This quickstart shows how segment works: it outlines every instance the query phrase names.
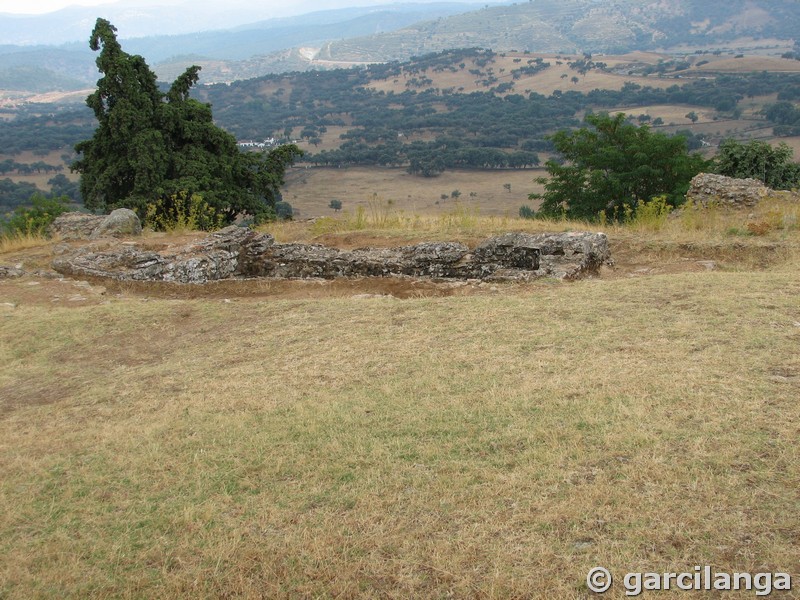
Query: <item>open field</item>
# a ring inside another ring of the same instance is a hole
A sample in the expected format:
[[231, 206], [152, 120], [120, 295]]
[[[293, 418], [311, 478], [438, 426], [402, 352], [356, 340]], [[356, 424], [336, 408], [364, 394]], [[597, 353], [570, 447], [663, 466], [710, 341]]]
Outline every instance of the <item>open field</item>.
[[[752, 215], [713, 212], [673, 219], [652, 232], [645, 227], [606, 226], [617, 264], [594, 279], [570, 283], [446, 287], [391, 280], [324, 282], [242, 282], [210, 287], [107, 285], [30, 277], [0, 280], [0, 522], [0, 597], [231, 598], [588, 598], [587, 570], [602, 564], [618, 577], [609, 598], [625, 597], [620, 577], [628, 571], [685, 572], [705, 564], [720, 572], [788, 572], [797, 580], [800, 561], [800, 458], [797, 447], [800, 381], [800, 251], [796, 204], [772, 204]], [[272, 231], [281, 239], [305, 239], [346, 246], [430, 239], [476, 240], [496, 230], [570, 229], [581, 224], [499, 219], [431, 219], [416, 228], [373, 220], [363, 231], [323, 222], [275, 224]], [[51, 258], [52, 242], [0, 246], [0, 263], [44, 269]], [[731, 235], [732, 227], [781, 212], [774, 228], [763, 236]], [[754, 597], [752, 591], [724, 595], [733, 598]], [[795, 598], [797, 589], [770, 597]], [[163, 233], [144, 240], [158, 245]]]
[[762, 71], [795, 73], [800, 72], [800, 62], [796, 60], [776, 57], [768, 57], [747, 56], [739, 58], [728, 57], [722, 58], [722, 57], [696, 68], [701, 71], [710, 71], [724, 73], [757, 72]]
[[[334, 211], [328, 206], [332, 199], [342, 200], [343, 210], [354, 211], [359, 205], [367, 209], [377, 196], [379, 204], [391, 200], [395, 209], [404, 211], [408, 214], [439, 214], [453, 210], [456, 204], [467, 210], [483, 215], [516, 216], [522, 204], [532, 204], [527, 198], [528, 194], [543, 189], [533, 179], [546, 173], [543, 169], [480, 171], [446, 171], [436, 178], [424, 178], [408, 174], [403, 168], [378, 168], [354, 167], [345, 169], [327, 168], [291, 169], [282, 195], [297, 212], [298, 219], [333, 215]], [[457, 201], [450, 196], [455, 189], [461, 193]], [[507, 183], [511, 184], [510, 192], [502, 186]], [[449, 196], [446, 200], [441, 199], [442, 194]]]
[[[588, 92], [597, 89], [620, 89], [628, 82], [660, 88], [676, 84], [675, 79], [637, 76], [633, 75], [621, 75], [599, 70], [592, 70], [581, 76], [566, 63], [582, 58], [577, 56], [512, 52], [505, 52], [494, 56], [490, 65], [481, 69], [473, 60], [465, 60], [465, 67], [454, 72], [426, 69], [420, 72], [433, 81], [428, 87], [443, 89], [452, 88], [456, 89], [463, 88], [462, 92], [487, 91], [487, 86], [482, 83], [485, 75], [477, 76], [469, 72], [477, 68], [485, 73], [490, 67], [498, 80], [494, 85], [508, 83], [514, 86], [506, 94], [523, 94], [534, 92], [549, 96], [554, 90]], [[602, 57], [611, 67], [630, 63], [654, 65], [668, 56], [648, 53], [638, 53], [617, 57]], [[405, 90], [410, 76], [405, 74], [401, 77], [374, 81], [369, 87], [379, 91], [401, 93]], [[527, 61], [541, 57], [552, 66], [533, 75], [514, 80], [510, 71], [527, 65]], [[579, 77], [577, 82], [570, 81], [573, 76]]]
[[[13, 155], [6, 155], [0, 154], [0, 160], [11, 159], [19, 163], [28, 164], [32, 164], [40, 161], [55, 166], [61, 166], [65, 168], [60, 172], [72, 181], [78, 181], [79, 175], [70, 171], [62, 156], [66, 150], [62, 151], [55, 151], [43, 156], [38, 156], [33, 153], [28, 151]], [[1, 177], [3, 179], [9, 178], [16, 183], [25, 182], [33, 184], [43, 191], [49, 191], [51, 186], [47, 182], [57, 174], [52, 172], [48, 173], [43, 172], [29, 174], [9, 173]]]

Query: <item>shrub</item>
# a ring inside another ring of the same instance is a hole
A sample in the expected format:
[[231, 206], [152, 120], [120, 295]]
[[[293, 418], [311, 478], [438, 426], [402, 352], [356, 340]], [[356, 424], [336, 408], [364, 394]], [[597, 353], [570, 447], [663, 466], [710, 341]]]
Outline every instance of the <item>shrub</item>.
[[192, 231], [196, 230], [211, 231], [220, 228], [225, 221], [225, 214], [211, 206], [198, 194], [189, 194], [184, 190], [165, 199], [160, 199], [146, 205], [145, 226], [149, 227], [155, 231]]
[[35, 194], [30, 198], [31, 206], [25, 206], [17, 207], [6, 224], [4, 228], [9, 235], [45, 235], [50, 224], [60, 215], [70, 210], [70, 200], [68, 196], [48, 197], [41, 194]]
[[659, 231], [664, 225], [673, 207], [668, 204], [666, 195], [661, 195], [653, 198], [649, 201], [640, 202], [635, 211], [630, 219], [630, 223], [634, 228], [652, 231]]
[[733, 139], [726, 139], [720, 144], [718, 153], [714, 160], [715, 172], [726, 176], [738, 178], [753, 178], [761, 181], [770, 188], [782, 190], [788, 190], [800, 186], [800, 165], [792, 161], [793, 149], [783, 142], [775, 147], [766, 142], [755, 140], [744, 143], [739, 142]]
[[292, 220], [294, 215], [293, 208], [291, 204], [285, 201], [278, 201], [275, 206], [275, 210], [278, 220]]

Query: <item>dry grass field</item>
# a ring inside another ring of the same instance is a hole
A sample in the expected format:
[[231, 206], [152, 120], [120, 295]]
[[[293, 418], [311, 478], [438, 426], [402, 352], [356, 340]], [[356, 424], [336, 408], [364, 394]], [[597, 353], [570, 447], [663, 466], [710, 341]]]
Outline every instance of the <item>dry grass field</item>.
[[[331, 200], [338, 199], [343, 203], [343, 210], [353, 212], [360, 206], [366, 209], [377, 200], [379, 204], [392, 203], [394, 209], [401, 210], [411, 216], [419, 214], [426, 215], [450, 212], [457, 206], [487, 216], [516, 216], [522, 204], [531, 204], [527, 195], [543, 188], [533, 180], [547, 173], [542, 169], [481, 171], [446, 171], [436, 178], [424, 178], [408, 174], [404, 168], [377, 168], [354, 167], [345, 169], [329, 168], [295, 168], [288, 174], [283, 196], [293, 207], [301, 219], [323, 216], [331, 216], [336, 213], [329, 206]], [[453, 198], [452, 191], [460, 191], [460, 196]], [[506, 183], [511, 185], [510, 191], [503, 187]]]
[[[608, 597], [625, 598], [624, 572], [692, 571], [699, 564], [724, 572], [789, 572], [797, 580], [800, 561], [800, 428], [800, 272], [797, 203], [772, 203], [751, 214], [693, 213], [658, 224], [606, 227], [617, 264], [592, 280], [492, 286], [419, 286], [403, 281], [253, 282], [208, 288], [107, 285], [30, 277], [0, 281], [0, 598], [588, 598], [586, 572], [602, 564], [618, 578]], [[366, 218], [359, 229], [352, 217], [272, 226], [277, 237], [350, 245], [430, 239], [476, 240], [497, 230], [570, 230], [586, 224], [440, 216], [409, 223], [396, 213]], [[51, 257], [52, 241], [0, 245], [0, 263], [45, 268]], [[757, 236], [741, 234], [754, 220], [772, 223]], [[708, 597], [752, 598], [750, 591]], [[670, 598], [696, 597], [697, 593], [673, 591]], [[770, 596], [796, 599], [797, 590]]]
[[[41, 161], [54, 166], [60, 166], [64, 167], [61, 173], [71, 180], [76, 182], [79, 178], [79, 174], [71, 173], [61, 156], [64, 152], [55, 151], [43, 156], [38, 156], [30, 152], [24, 152], [14, 155], [6, 155], [0, 154], [0, 160], [4, 160], [10, 158], [19, 163], [26, 164], [33, 164]], [[40, 190], [49, 191], [51, 186], [47, 182], [54, 177], [56, 173], [47, 173], [43, 172], [28, 174], [11, 173], [2, 177], [3, 179], [7, 178], [16, 183], [25, 182], [36, 185]]]
[[[658, 88], [667, 87], [675, 84], [675, 79], [626, 75], [621, 75], [595, 69], [581, 76], [567, 64], [582, 57], [573, 55], [529, 54], [518, 52], [505, 52], [495, 56], [491, 64], [481, 68], [472, 60], [465, 60], [465, 68], [455, 72], [427, 69], [421, 72], [433, 82], [428, 86], [440, 89], [463, 88], [462, 92], [487, 91], [487, 87], [481, 82], [486, 76], [476, 76], [469, 71], [477, 68], [484, 72], [491, 68], [498, 81], [493, 86], [502, 83], [511, 83], [514, 87], [507, 94], [523, 94], [534, 92], [549, 96], [554, 90], [588, 92], [597, 89], [621, 89], [627, 81]], [[670, 57], [665, 54], [645, 53], [641, 52], [615, 57], [610, 56], [600, 59], [611, 67], [632, 64], [655, 64]], [[401, 93], [407, 89], [406, 85], [412, 76], [406, 74], [400, 77], [376, 81], [370, 87], [379, 91]], [[524, 76], [517, 80], [513, 79], [511, 71], [526, 66], [528, 61], [541, 57], [552, 66], [531, 76]], [[571, 82], [572, 76], [577, 76], [579, 81]]]
[[[711, 54], [698, 55], [686, 54], [694, 66], [680, 73], [681, 78], [676, 79], [674, 73], [661, 77], [657, 75], [646, 76], [639, 73], [641, 67], [675, 59], [675, 53], [635, 52], [623, 55], [600, 55], [594, 59], [608, 64], [608, 70], [592, 70], [583, 75], [570, 68], [568, 63], [583, 57], [578, 55], [529, 54], [517, 52], [505, 52], [495, 56], [491, 64], [482, 68], [484, 72], [491, 68], [499, 83], [511, 83], [514, 87], [507, 94], [520, 94], [534, 92], [549, 96], [554, 90], [588, 92], [597, 89], [620, 89], [628, 82], [656, 88], [665, 88], [695, 77], [706, 77], [714, 73], [779, 72], [794, 73], [800, 72], [800, 62], [771, 56], [748, 55], [738, 58], [728, 55], [715, 56]], [[477, 77], [469, 72], [479, 66], [467, 59], [465, 68], [455, 72], [427, 69], [422, 73], [432, 80], [430, 87], [441, 89], [454, 88], [463, 88], [463, 92], [482, 91], [487, 88], [480, 82], [485, 77]], [[510, 71], [527, 65], [527, 61], [541, 57], [551, 66], [533, 75], [514, 80]], [[371, 87], [380, 91], [402, 93], [410, 77], [406, 75], [396, 78], [376, 81]], [[631, 69], [631, 73], [616, 73], [627, 69]], [[571, 80], [577, 76], [577, 83]], [[698, 62], [706, 63], [697, 67]]]
[[708, 71], [725, 73], [752, 72], [758, 72], [762, 71], [794, 73], [800, 72], [800, 64], [797, 60], [781, 58], [772, 56], [744, 56], [740, 58], [728, 57], [721, 57], [697, 68], [699, 71]]

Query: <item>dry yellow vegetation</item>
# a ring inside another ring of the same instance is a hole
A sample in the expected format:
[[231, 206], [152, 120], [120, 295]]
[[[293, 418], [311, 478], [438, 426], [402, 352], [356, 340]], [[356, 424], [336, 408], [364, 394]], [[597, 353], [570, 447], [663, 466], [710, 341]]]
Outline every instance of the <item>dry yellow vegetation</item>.
[[[610, 597], [624, 597], [619, 577], [628, 571], [683, 572], [708, 564], [717, 571], [797, 573], [800, 471], [797, 444], [800, 326], [797, 203], [776, 200], [750, 213], [691, 213], [662, 222], [607, 227], [618, 265], [593, 280], [479, 287], [470, 295], [450, 295], [425, 286], [403, 297], [361, 297], [374, 283], [258, 282], [208, 288], [105, 287], [29, 277], [0, 282], [0, 597], [247, 598], [588, 598], [585, 580], [588, 569], [602, 564], [619, 578]], [[274, 225], [276, 236], [348, 245], [382, 238], [386, 244], [431, 237], [469, 240], [496, 230], [572, 229], [586, 224], [479, 218], [463, 212], [405, 222], [397, 212], [374, 210], [358, 226], [354, 215], [316, 222]], [[46, 264], [50, 246], [0, 252], [0, 263]], [[760, 236], [746, 231], [748, 222], [770, 222]]]
[[[293, 207], [301, 219], [335, 215], [329, 205], [331, 200], [341, 200], [344, 211], [354, 212], [360, 206], [365, 208], [377, 198], [379, 202], [392, 201], [395, 210], [403, 211], [411, 216], [447, 213], [457, 205], [486, 216], [517, 216], [520, 206], [531, 203], [527, 194], [543, 189], [533, 179], [546, 173], [543, 169], [476, 171], [449, 170], [434, 178], [426, 178], [408, 174], [404, 168], [355, 167], [339, 168], [293, 168], [287, 175], [287, 182], [282, 195]], [[461, 193], [455, 198], [451, 197], [454, 191]], [[503, 186], [511, 184], [510, 190]]]

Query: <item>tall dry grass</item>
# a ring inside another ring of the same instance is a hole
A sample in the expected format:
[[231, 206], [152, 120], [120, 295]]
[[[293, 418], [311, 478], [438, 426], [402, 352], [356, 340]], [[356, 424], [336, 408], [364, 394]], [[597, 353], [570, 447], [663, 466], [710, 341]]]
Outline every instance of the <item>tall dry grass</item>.
[[50, 241], [46, 236], [40, 233], [28, 233], [18, 232], [13, 234], [0, 235], [0, 254], [12, 253], [30, 248], [39, 247], [49, 243]]
[[279, 241], [305, 240], [324, 235], [336, 234], [380, 232], [384, 234], [401, 236], [415, 234], [430, 236], [491, 235], [511, 230], [530, 232], [587, 230], [604, 232], [611, 237], [634, 238], [665, 242], [756, 243], [766, 241], [800, 241], [800, 201], [791, 194], [777, 194], [746, 210], [732, 210], [718, 206], [700, 207], [689, 204], [674, 212], [662, 198], [658, 198], [626, 216], [621, 223], [599, 219], [591, 222], [561, 218], [543, 218], [527, 219], [479, 215], [479, 211], [456, 204], [448, 211], [439, 215], [426, 215], [407, 212], [398, 208], [391, 202], [375, 197], [364, 207], [358, 207], [353, 211], [345, 211], [340, 215], [315, 219], [311, 222], [286, 222], [269, 224], [261, 229], [276, 236]]

